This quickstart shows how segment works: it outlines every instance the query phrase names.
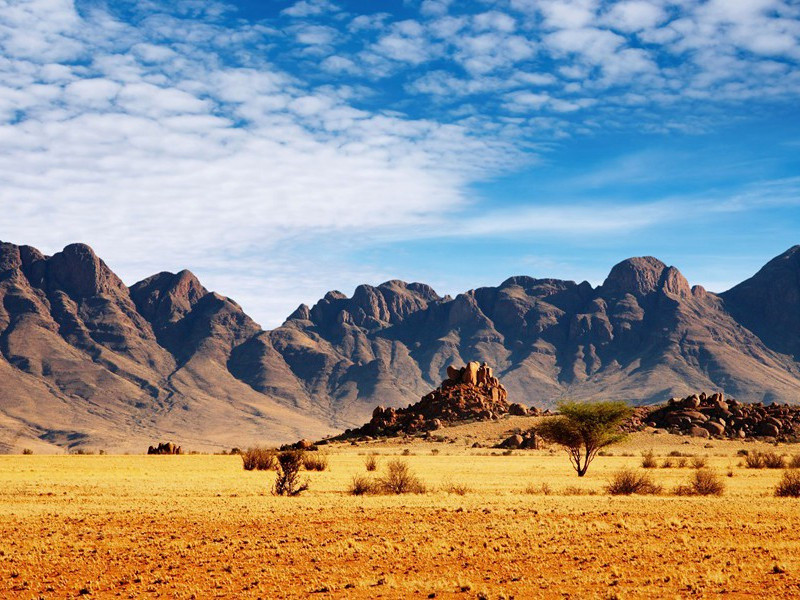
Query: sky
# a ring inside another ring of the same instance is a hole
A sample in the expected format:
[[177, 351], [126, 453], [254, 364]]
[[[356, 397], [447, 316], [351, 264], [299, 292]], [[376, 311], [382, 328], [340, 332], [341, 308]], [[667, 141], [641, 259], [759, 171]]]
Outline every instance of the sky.
[[800, 5], [792, 0], [246, 0], [235, 2], [186, 1], [0, 0], [0, 240], [32, 245], [51, 255], [73, 241], [87, 242], [128, 285], [159, 271], [192, 270], [206, 287], [233, 298], [264, 327], [278, 326], [300, 303], [312, 304], [331, 288], [350, 294], [357, 285], [396, 279], [429, 283], [441, 294], [455, 294], [521, 274], [601, 283], [614, 264], [630, 256], [652, 255], [680, 269], [690, 282], [720, 292], [755, 273], [766, 261], [800, 241]]

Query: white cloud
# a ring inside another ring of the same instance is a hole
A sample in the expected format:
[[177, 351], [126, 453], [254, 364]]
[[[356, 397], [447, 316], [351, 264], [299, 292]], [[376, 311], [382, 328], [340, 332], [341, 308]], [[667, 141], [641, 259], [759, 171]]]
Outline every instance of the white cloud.
[[609, 10], [604, 19], [611, 28], [625, 32], [636, 32], [654, 27], [664, 21], [667, 15], [660, 3], [644, 0], [627, 0], [614, 4]]

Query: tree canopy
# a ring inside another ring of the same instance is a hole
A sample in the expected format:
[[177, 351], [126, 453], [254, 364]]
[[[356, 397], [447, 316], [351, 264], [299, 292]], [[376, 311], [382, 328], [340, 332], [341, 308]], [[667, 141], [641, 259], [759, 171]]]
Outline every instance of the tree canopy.
[[619, 427], [632, 413], [631, 408], [621, 401], [610, 401], [591, 403], [582, 403], [569, 401], [558, 404], [559, 416], [545, 420], [537, 431], [545, 440], [564, 446], [572, 464], [579, 476], [583, 476], [599, 450], [624, 439], [625, 435], [619, 431]]

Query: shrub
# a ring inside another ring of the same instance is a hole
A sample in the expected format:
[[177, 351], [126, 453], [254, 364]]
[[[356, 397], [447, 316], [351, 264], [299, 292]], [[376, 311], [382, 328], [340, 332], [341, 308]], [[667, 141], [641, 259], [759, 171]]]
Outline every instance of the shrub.
[[661, 468], [672, 468], [673, 464], [672, 462], [669, 458], [665, 458], [667, 459], [664, 459], [661, 465]]
[[443, 489], [448, 493], [455, 494], [461, 496], [463, 496], [473, 490], [467, 486], [468, 485], [455, 483], [450, 482], [445, 485]]
[[406, 463], [398, 459], [390, 461], [387, 465], [387, 474], [379, 480], [380, 487], [383, 492], [390, 494], [421, 493], [425, 493], [426, 489], [424, 485], [412, 472]]
[[687, 465], [687, 459], [683, 457], [679, 458], [676, 464], [678, 468], [685, 468]]
[[793, 469], [784, 471], [783, 475], [775, 490], [775, 496], [780, 497], [800, 497], [800, 471]]
[[706, 496], [711, 495], [720, 496], [723, 494], [725, 487], [723, 480], [715, 473], [707, 468], [699, 468], [694, 473], [689, 483], [685, 485], [679, 485], [675, 490], [676, 495], [686, 496], [699, 495]]
[[530, 484], [525, 488], [524, 493], [532, 495], [544, 495], [548, 496], [552, 494], [552, 490], [550, 486], [545, 482], [537, 486]]
[[788, 465], [789, 468], [800, 468], [800, 454], [796, 455], [794, 455], [789, 458]]
[[781, 469], [786, 467], [784, 457], [774, 452], [767, 452], [763, 454], [764, 466], [769, 469]]
[[276, 464], [276, 452], [271, 449], [260, 447], [251, 447], [241, 454], [244, 469], [249, 471], [254, 470], [271, 470], [275, 468]]
[[758, 469], [762, 469], [765, 465], [763, 456], [761, 452], [753, 452], [744, 455], [745, 459], [745, 465], [747, 468]]
[[354, 475], [347, 492], [352, 495], [365, 495], [374, 493], [376, 489], [375, 482], [370, 477], [362, 475]]
[[609, 494], [614, 495], [649, 494], [659, 494], [662, 490], [661, 486], [656, 485], [648, 474], [642, 473], [637, 473], [629, 469], [622, 469], [615, 473], [605, 488]]
[[707, 459], [704, 457], [694, 457], [691, 462], [691, 466], [696, 469], [701, 469], [707, 467]]
[[377, 470], [378, 462], [376, 454], [370, 454], [365, 460], [365, 467], [368, 472], [372, 472]]
[[22, 452], [23, 455], [31, 455], [33, 454], [33, 450], [29, 448], [24, 448]]
[[652, 468], [656, 468], [658, 466], [655, 457], [653, 450], [651, 450], [642, 453], [642, 461], [641, 466], [646, 469]]
[[317, 452], [311, 452], [303, 454], [303, 467], [308, 471], [325, 471], [328, 467], [328, 459], [327, 455]]
[[299, 483], [299, 472], [302, 465], [304, 452], [296, 450], [280, 452], [277, 456], [277, 477], [273, 489], [274, 495], [296, 496], [308, 489], [308, 482]]

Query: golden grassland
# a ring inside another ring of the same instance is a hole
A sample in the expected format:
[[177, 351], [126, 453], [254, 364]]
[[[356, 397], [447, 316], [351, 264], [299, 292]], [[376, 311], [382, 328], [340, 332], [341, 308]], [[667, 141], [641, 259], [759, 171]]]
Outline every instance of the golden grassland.
[[[708, 449], [703, 441], [642, 432], [610, 450], [615, 456], [598, 457], [585, 478], [577, 478], [562, 451], [516, 451], [508, 457], [495, 450], [468, 448], [467, 443], [476, 432], [466, 427], [456, 443], [399, 442], [328, 447], [329, 470], [304, 474], [312, 488], [297, 498], [273, 497], [269, 492], [274, 472], [244, 472], [239, 456], [0, 456], [0, 597], [5, 598], [502, 598], [566, 598], [800, 597], [800, 499], [774, 498], [773, 491], [782, 471], [746, 469], [736, 452], [742, 448], [800, 454], [800, 447], [714, 441]], [[723, 497], [686, 497], [670, 495], [669, 490], [691, 477], [692, 468], [659, 468], [647, 471], [667, 491], [661, 496], [610, 497], [603, 489], [612, 473], [624, 466], [641, 469], [641, 452], [652, 448], [660, 460], [672, 450], [705, 457], [727, 484]], [[367, 474], [363, 462], [370, 451], [379, 453], [377, 474], [405, 449], [411, 454], [401, 457], [431, 489], [423, 495], [353, 497], [345, 492], [354, 474]]]

